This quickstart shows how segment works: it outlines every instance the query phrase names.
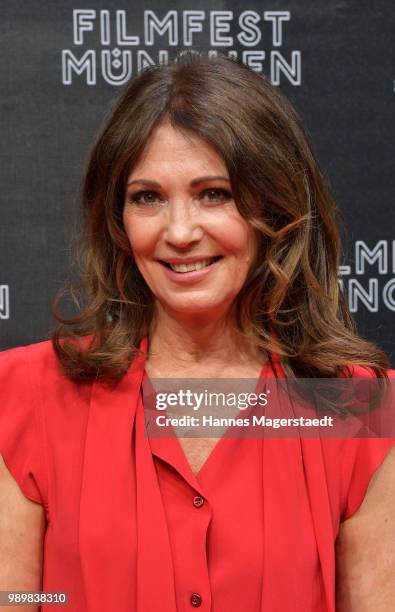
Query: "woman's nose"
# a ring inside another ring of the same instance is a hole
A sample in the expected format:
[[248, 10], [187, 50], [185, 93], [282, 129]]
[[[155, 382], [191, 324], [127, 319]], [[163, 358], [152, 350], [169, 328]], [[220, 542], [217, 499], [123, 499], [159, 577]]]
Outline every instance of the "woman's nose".
[[201, 222], [199, 211], [194, 207], [193, 203], [184, 199], [180, 199], [171, 201], [168, 206], [163, 237], [166, 241], [174, 246], [181, 248], [186, 246], [193, 242], [199, 241], [203, 235], [203, 230], [200, 223]]

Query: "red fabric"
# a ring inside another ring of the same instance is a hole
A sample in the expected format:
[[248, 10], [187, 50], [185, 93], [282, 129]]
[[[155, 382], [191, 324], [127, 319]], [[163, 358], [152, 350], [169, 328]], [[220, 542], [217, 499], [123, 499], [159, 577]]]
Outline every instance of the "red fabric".
[[[149, 439], [144, 435], [144, 413], [141, 391], [145, 360], [137, 358], [119, 384], [111, 387], [99, 382], [75, 384], [62, 375], [49, 341], [0, 352], [0, 452], [25, 496], [46, 506], [47, 524], [44, 561], [43, 590], [68, 592], [70, 612], [99, 612], [110, 610], [121, 612], [182, 612], [194, 609], [189, 598], [195, 592], [202, 596], [200, 610], [216, 612], [284, 612], [334, 612], [334, 543], [341, 520], [352, 515], [362, 502], [370, 479], [395, 441], [388, 439], [267, 439], [221, 438], [197, 476], [193, 475], [177, 438]], [[202, 496], [205, 501], [199, 508], [192, 503], [195, 496]], [[264, 366], [262, 376], [274, 375]], [[140, 345], [143, 350], [148, 346], [145, 337]], [[53, 607], [43, 606], [42, 610], [50, 612]]]

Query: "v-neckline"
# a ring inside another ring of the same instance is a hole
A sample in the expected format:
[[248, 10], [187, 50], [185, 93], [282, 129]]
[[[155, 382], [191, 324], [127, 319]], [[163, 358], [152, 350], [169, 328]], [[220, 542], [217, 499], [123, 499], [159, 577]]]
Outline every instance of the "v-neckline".
[[[228, 433], [233, 426], [229, 425], [213, 447], [203, 463], [199, 468], [198, 472], [194, 473], [191, 465], [176, 433], [172, 425], [169, 425], [173, 435], [164, 439], [169, 440], [174, 440], [174, 442], [170, 442], [170, 444], [176, 444], [174, 449], [179, 456], [182, 456], [184, 462], [192, 478], [199, 484], [199, 479], [201, 479], [203, 474], [205, 474], [207, 470], [207, 465], [210, 465], [214, 459], [222, 449], [225, 443], [225, 440], [228, 440], [228, 444], [231, 440], [236, 440], [236, 437], [228, 437]], [[267, 359], [263, 365], [258, 376], [256, 385], [253, 393], [258, 394], [260, 385], [268, 370], [269, 366], [269, 359]], [[144, 367], [143, 381], [151, 380]], [[251, 406], [244, 411], [244, 415], [251, 412], [252, 407]], [[156, 442], [162, 438], [154, 438]]]

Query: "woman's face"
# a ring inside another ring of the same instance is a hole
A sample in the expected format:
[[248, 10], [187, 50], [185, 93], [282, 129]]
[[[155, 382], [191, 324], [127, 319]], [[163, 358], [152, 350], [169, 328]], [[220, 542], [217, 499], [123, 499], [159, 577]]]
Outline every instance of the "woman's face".
[[123, 220], [137, 266], [160, 305], [172, 314], [197, 314], [226, 312], [242, 287], [256, 252], [255, 234], [251, 225], [239, 214], [232, 196], [228, 173], [222, 158], [207, 142], [193, 136], [187, 138], [167, 123], [162, 123], [153, 133], [141, 158], [130, 174], [127, 183]]

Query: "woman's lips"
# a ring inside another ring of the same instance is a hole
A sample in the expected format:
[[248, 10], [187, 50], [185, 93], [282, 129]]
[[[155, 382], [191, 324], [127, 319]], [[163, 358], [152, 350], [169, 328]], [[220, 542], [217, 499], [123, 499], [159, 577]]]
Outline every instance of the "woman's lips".
[[[164, 271], [170, 279], [181, 283], [185, 283], [194, 282], [199, 280], [203, 278], [209, 274], [219, 266], [223, 257], [219, 255], [219, 259], [208, 265], [202, 268], [195, 270], [184, 272], [177, 272], [171, 269], [167, 263], [159, 260], [159, 264], [160, 263]], [[203, 259], [199, 260], [203, 262]]]

